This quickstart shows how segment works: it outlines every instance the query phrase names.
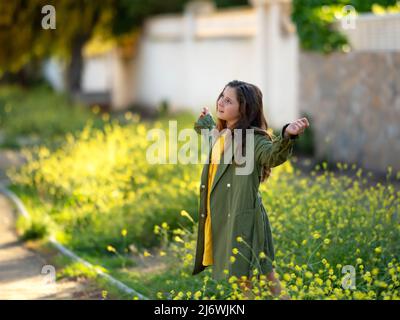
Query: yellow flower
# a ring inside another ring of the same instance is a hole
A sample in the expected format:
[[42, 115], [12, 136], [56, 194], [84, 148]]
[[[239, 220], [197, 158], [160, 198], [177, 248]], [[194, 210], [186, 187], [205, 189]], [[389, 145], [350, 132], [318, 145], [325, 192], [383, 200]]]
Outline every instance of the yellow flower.
[[291, 280], [291, 276], [287, 273], [286, 272], [283, 276], [283, 279], [286, 281], [290, 281]]
[[121, 231], [121, 235], [124, 237], [126, 237], [127, 233], [127, 230], [126, 229], [122, 229]]
[[356, 260], [357, 264], [361, 264], [362, 263], [362, 259], [361, 258], [357, 258]]
[[107, 113], [106, 113], [102, 115], [102, 119], [105, 121], [108, 121], [110, 119], [110, 115]]
[[126, 120], [130, 120], [132, 117], [132, 113], [130, 112], [126, 112], [124, 115], [124, 116]]
[[380, 254], [382, 251], [381, 247], [376, 247], [378, 248], [375, 248], [374, 252], [375, 250], [375, 253]]
[[312, 272], [308, 271], [305, 273], [305, 276], [308, 278], [312, 278], [313, 275]]
[[177, 242], [185, 243], [183, 242], [185, 241], [181, 240], [183, 239], [178, 236], [175, 236], [174, 240]]
[[107, 249], [109, 252], [112, 252], [116, 253], [116, 250], [113, 246], [109, 245], [108, 244]]
[[146, 250], [145, 250], [143, 254], [144, 257], [148, 257], [152, 255]]
[[165, 256], [166, 254], [166, 252], [164, 251], [160, 251], [159, 254], [161, 256]]
[[319, 239], [321, 236], [319, 232], [314, 232], [312, 236], [313, 236], [314, 239]]
[[194, 259], [193, 258], [192, 254], [188, 253], [185, 255], [185, 259], [190, 260]]
[[230, 257], [230, 262], [233, 263], [235, 262], [236, 258], [233, 256]]
[[160, 230], [160, 227], [157, 225], [155, 225], [154, 228], [154, 232], [155, 234], [159, 234]]
[[266, 257], [265, 253], [264, 252], [260, 252], [259, 256], [261, 260], [262, 259], [265, 259]]
[[163, 229], [168, 229], [168, 224], [165, 222], [163, 222], [161, 226]]
[[324, 238], [324, 244], [328, 245], [330, 243], [330, 239], [326, 238], [325, 240]]
[[236, 238], [237, 242], [243, 242], [243, 238], [239, 236]]
[[375, 285], [382, 288], [386, 288], [387, 286], [387, 285], [384, 281], [378, 280], [376, 280], [375, 283]]
[[232, 250], [233, 254], [238, 254], [239, 252], [239, 250], [237, 248], [233, 248]]
[[193, 296], [194, 296], [194, 297], [196, 300], [200, 299], [202, 293], [200, 292], [202, 291], [196, 291]]
[[174, 230], [173, 229], [173, 234], [178, 235], [184, 235], [185, 233], [182, 229], [178, 228]]
[[192, 217], [190, 215], [186, 210], [183, 210], [180, 212], [181, 216], [186, 217], [192, 222], [194, 223], [194, 221]]
[[95, 115], [96, 114], [100, 112], [100, 108], [99, 105], [95, 105], [92, 109], [92, 111]]

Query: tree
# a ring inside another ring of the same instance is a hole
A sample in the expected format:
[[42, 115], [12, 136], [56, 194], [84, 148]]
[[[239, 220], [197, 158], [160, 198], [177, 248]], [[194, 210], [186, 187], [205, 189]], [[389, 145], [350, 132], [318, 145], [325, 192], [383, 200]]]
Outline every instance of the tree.
[[[0, 73], [9, 72], [16, 73], [22, 70], [33, 61], [37, 61], [52, 54], [59, 55], [67, 60], [67, 88], [70, 92], [74, 93], [80, 90], [82, 62], [82, 49], [84, 45], [93, 34], [95, 30], [99, 32], [107, 30], [107, 26], [110, 27], [112, 22], [114, 0], [93, 1], [83, 0], [70, 1], [66, 0], [32, 0], [28, 1], [20, 0], [1, 2], [0, 11], [1, 20], [0, 31]], [[54, 6], [56, 14], [56, 29], [43, 29], [42, 24], [43, 15], [42, 8], [46, 5]]]

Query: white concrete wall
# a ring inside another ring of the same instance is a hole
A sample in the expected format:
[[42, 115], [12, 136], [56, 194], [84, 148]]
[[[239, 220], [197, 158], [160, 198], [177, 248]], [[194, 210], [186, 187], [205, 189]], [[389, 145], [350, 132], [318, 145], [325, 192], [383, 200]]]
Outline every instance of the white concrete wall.
[[101, 92], [105, 92], [110, 90], [112, 84], [113, 64], [113, 59], [111, 52], [101, 55], [93, 56], [88, 59], [84, 59], [84, 64], [82, 76], [82, 82], [81, 86], [83, 91], [88, 93]]
[[198, 14], [188, 11], [183, 15], [162, 15], [148, 20], [145, 29], [145, 35], [141, 42], [135, 79], [136, 102], [154, 105], [166, 98], [174, 109], [188, 108], [197, 113], [202, 106], [208, 106], [212, 111], [215, 107], [216, 98], [226, 83], [235, 79], [253, 83], [260, 87], [264, 96], [264, 107], [269, 124], [277, 127], [288, 121], [293, 120], [298, 116], [297, 106], [298, 68], [298, 40], [295, 32], [285, 33], [282, 27], [282, 16], [289, 13], [283, 11], [286, 1], [265, 1], [254, 3], [254, 7], [245, 7]]
[[362, 51], [400, 51], [400, 13], [378, 15], [371, 13], [357, 15], [353, 17], [354, 21], [350, 23], [346, 24], [340, 20], [335, 23], [335, 26], [339, 31], [344, 33], [348, 38], [351, 46], [353, 50]]

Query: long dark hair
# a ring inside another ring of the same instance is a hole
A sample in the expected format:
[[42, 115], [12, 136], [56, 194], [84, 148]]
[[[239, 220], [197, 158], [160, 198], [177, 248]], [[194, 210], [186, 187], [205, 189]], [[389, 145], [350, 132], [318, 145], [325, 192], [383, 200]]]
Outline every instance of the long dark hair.
[[[219, 95], [216, 102], [216, 108], [218, 108], [218, 102], [222, 95], [226, 87], [234, 88], [236, 93], [237, 100], [239, 103], [239, 112], [240, 116], [238, 120], [231, 129], [232, 134], [234, 129], [242, 129], [242, 151], [245, 152], [245, 140], [246, 130], [254, 126], [254, 134], [262, 134], [272, 140], [271, 134], [267, 131], [268, 125], [263, 110], [263, 104], [262, 100], [263, 96], [261, 90], [255, 85], [242, 81], [234, 80], [227, 83]], [[271, 168], [263, 165], [261, 178], [261, 182], [265, 181], [270, 176]], [[218, 132], [227, 129], [226, 121], [218, 118], [216, 125]]]

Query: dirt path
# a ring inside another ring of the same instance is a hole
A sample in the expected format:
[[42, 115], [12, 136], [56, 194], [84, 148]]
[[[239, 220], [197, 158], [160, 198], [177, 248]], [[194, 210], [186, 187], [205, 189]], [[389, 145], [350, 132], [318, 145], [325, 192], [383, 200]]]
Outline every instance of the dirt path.
[[[29, 249], [25, 243], [19, 240], [15, 230], [15, 224], [16, 210], [8, 198], [0, 193], [0, 299], [13, 299], [17, 300], [38, 299], [101, 299], [101, 291], [88, 282], [83, 280], [83, 281], [63, 279], [59, 281], [53, 281], [54, 277], [51, 275], [52, 267], [48, 262], [48, 257], [35, 250]], [[0, 151], [0, 184], [7, 185], [7, 180], [4, 173], [5, 169], [12, 165], [18, 165], [23, 162], [14, 153]]]
[[46, 269], [43, 269], [44, 274], [42, 274], [42, 268], [47, 265], [45, 259], [39, 254], [25, 247], [23, 242], [19, 241], [15, 231], [14, 213], [9, 200], [0, 194], [0, 299], [63, 299], [73, 298], [73, 292], [76, 291], [76, 284], [72, 281], [59, 284], [51, 282], [52, 276], [47, 273]]

